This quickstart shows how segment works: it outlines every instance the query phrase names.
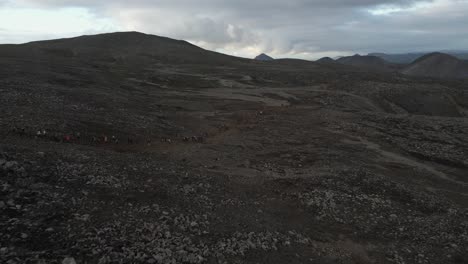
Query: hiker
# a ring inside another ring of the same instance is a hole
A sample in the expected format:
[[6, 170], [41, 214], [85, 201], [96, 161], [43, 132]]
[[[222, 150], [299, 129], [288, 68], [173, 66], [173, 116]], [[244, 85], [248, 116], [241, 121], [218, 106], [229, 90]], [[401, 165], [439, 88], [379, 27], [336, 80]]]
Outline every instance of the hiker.
[[98, 140], [96, 136], [94, 136], [92, 137], [92, 141], [95, 145], [98, 141]]
[[151, 146], [151, 139], [147, 139], [147, 145], [150, 146]]
[[43, 129], [42, 132], [42, 137], [46, 137], [47, 133], [45, 129]]
[[36, 133], [36, 138], [40, 138], [42, 134], [41, 130], [38, 130]]
[[64, 143], [70, 143], [72, 138], [71, 137], [71, 136], [67, 134], [68, 135], [64, 135], [63, 140]]
[[80, 132], [76, 132], [75, 135], [76, 139], [79, 141], [80, 141], [81, 135], [81, 133]]
[[101, 137], [102, 143], [107, 144], [108, 143], [108, 139], [106, 135], [102, 135], [102, 139]]
[[111, 140], [114, 144], [116, 142], [116, 138], [113, 134], [111, 137]]
[[191, 138], [193, 142], [203, 142], [203, 137], [201, 136], [192, 136], [192, 138]]

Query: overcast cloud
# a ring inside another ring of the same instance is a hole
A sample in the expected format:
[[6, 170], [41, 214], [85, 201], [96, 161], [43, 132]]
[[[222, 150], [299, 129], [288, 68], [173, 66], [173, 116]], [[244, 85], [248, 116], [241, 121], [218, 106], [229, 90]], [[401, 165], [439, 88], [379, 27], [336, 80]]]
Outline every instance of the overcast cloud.
[[140, 31], [190, 41], [205, 48], [240, 56], [251, 57], [264, 52], [276, 57], [293, 57], [313, 59], [325, 56], [332, 56], [379, 51], [390, 52], [428, 51], [450, 49], [468, 49], [468, 0], [434, 0], [430, 1], [406, 0], [241, 0], [234, 1], [208, 0], [107, 0], [0, 0], [0, 43], [17, 43], [35, 40], [114, 31]]

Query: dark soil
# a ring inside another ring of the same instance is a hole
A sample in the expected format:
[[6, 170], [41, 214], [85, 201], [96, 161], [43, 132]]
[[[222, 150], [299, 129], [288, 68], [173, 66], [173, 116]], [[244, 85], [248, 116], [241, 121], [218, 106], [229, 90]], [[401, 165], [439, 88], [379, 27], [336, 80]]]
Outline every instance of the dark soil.
[[412, 79], [393, 73], [366, 72], [341, 65], [286, 61], [261, 62], [235, 58], [202, 50], [187, 43], [135, 33], [121, 33], [74, 39], [0, 47], [0, 263], [359, 263], [468, 263], [468, 113], [466, 81]]

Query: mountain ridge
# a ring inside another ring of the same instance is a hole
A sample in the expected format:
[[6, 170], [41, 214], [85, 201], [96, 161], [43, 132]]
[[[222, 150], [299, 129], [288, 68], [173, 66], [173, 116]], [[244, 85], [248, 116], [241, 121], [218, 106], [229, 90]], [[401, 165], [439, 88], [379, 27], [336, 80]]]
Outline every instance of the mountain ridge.
[[[413, 62], [417, 59], [427, 54], [433, 53], [435, 52], [420, 52], [398, 53], [389, 53], [379, 52], [375, 52], [373, 53], [369, 53], [368, 55], [380, 57], [385, 60], [389, 62], [403, 64], [408, 64]], [[440, 51], [441, 53], [445, 53], [453, 56], [463, 60], [468, 60], [468, 51], [453, 51], [447, 50], [449, 51]]]
[[383, 59], [376, 56], [363, 55], [355, 54], [357, 55], [342, 57], [336, 60], [336, 62], [342, 64], [350, 66], [358, 67], [364, 69], [375, 71], [390, 71], [392, 70], [391, 66], [392, 65]]
[[438, 52], [434, 52], [425, 55], [417, 59], [412, 63], [406, 67], [401, 71], [404, 74], [412, 76], [428, 77], [443, 78], [468, 78], [468, 63], [448, 54]]

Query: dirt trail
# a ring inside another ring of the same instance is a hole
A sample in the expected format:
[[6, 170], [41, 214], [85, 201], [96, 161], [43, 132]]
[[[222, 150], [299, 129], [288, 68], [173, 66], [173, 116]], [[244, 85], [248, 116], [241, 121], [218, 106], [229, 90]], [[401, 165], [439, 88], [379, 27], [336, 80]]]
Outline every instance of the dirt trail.
[[[268, 106], [275, 106], [277, 107], [282, 106], [286, 106], [291, 105], [287, 99], [293, 96], [288, 94], [283, 91], [277, 91], [273, 89], [269, 90], [259, 89], [252, 90], [254, 89], [229, 88], [219, 88], [217, 89], [212, 89], [200, 91], [199, 93], [206, 96], [234, 100], [239, 100], [262, 103]], [[268, 93], [277, 95], [278, 97], [285, 98], [284, 100], [269, 97], [264, 95], [264, 93]]]
[[385, 150], [379, 145], [375, 143], [371, 142], [366, 139], [359, 137], [351, 137], [356, 140], [344, 139], [341, 141], [348, 144], [364, 144], [367, 148], [376, 152], [388, 159], [402, 164], [422, 170], [424, 170], [444, 180], [452, 182], [457, 184], [466, 185], [466, 183], [459, 181], [455, 180], [450, 177], [445, 173], [438, 170], [428, 165], [403, 156], [403, 155], [393, 152]]

